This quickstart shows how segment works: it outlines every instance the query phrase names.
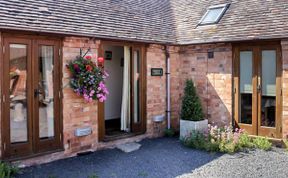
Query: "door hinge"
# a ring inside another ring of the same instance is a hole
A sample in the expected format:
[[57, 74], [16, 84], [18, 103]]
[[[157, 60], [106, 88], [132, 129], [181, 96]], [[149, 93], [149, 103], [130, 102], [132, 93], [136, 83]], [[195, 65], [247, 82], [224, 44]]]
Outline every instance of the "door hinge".
[[3, 150], [6, 150], [6, 143], [4, 141], [3, 146]]
[[5, 95], [2, 95], [2, 102], [5, 103]]
[[59, 49], [59, 57], [61, 57], [61, 49]]
[[62, 134], [60, 132], [59, 136], [60, 138], [60, 143], [62, 140]]
[[235, 87], [234, 89], [234, 94], [236, 94], [236, 90], [237, 91]]
[[58, 95], [59, 99], [61, 99], [61, 92], [59, 90]]
[[5, 46], [3, 46], [3, 55], [5, 52]]

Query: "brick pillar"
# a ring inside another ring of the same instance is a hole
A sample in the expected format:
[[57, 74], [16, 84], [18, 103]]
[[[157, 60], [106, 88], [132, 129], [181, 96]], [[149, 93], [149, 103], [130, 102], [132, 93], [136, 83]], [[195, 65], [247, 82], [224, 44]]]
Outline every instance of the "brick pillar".
[[282, 120], [282, 128], [283, 138], [287, 138], [288, 136], [288, 40], [283, 40], [281, 41], [282, 51], [282, 72], [282, 79], [283, 85], [282, 83], [282, 88], [283, 98], [282, 96], [283, 101]]
[[[66, 69], [66, 64], [80, 54], [80, 48], [83, 48], [84, 53], [90, 46], [92, 54], [97, 56], [97, 51], [100, 42], [96, 40], [91, 40], [88, 38], [84, 38], [68, 37], [63, 40], [63, 77], [62, 81], [63, 89], [63, 132], [64, 136], [63, 141], [64, 143], [65, 153], [68, 154], [82, 150], [93, 148], [98, 141], [98, 130], [97, 107], [97, 102], [95, 101], [91, 103], [86, 103], [82, 97], [76, 95], [69, 85], [69, 80], [70, 74], [67, 68]], [[92, 127], [92, 134], [88, 136], [82, 137], [75, 137], [74, 134], [75, 129], [84, 127]], [[95, 58], [91, 60], [96, 60]]]
[[163, 131], [166, 125], [166, 122], [159, 123], [157, 124], [153, 122], [152, 118], [153, 116], [165, 114], [166, 106], [166, 77], [165, 75], [161, 76], [151, 76], [151, 68], [163, 68], [163, 72], [165, 73], [165, 58], [164, 47], [160, 45], [150, 45], [147, 49], [147, 54], [146, 52], [147, 60], [147, 116], [147, 132], [150, 137], [155, 137], [163, 134]]

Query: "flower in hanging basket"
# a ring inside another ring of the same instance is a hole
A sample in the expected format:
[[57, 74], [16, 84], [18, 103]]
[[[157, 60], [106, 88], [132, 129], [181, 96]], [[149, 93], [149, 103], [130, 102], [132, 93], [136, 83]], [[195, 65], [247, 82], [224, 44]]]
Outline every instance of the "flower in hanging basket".
[[93, 69], [91, 65], [86, 65], [86, 70], [88, 71], [92, 71], [92, 69]]
[[84, 59], [91, 60], [92, 58], [92, 56], [88, 55], [84, 57], [86, 58]]
[[71, 73], [70, 84], [72, 88], [77, 95], [81, 96], [88, 102], [92, 102], [93, 100], [97, 100], [101, 102], [103, 102], [107, 99], [107, 95], [109, 94], [108, 90], [106, 87], [104, 80], [109, 76], [107, 72], [102, 68], [97, 66], [94, 62], [91, 61], [91, 58], [83, 57], [79, 56], [74, 60], [70, 61], [67, 65], [68, 68]]

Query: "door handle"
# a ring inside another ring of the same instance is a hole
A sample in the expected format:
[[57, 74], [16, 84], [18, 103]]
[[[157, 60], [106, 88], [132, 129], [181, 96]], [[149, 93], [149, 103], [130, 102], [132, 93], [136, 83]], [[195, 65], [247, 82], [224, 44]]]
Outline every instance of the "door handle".
[[38, 89], [34, 89], [34, 97], [35, 97], [39, 96], [40, 92], [40, 90]]
[[257, 87], [257, 91], [260, 92], [262, 88], [261, 89], [261, 85], [258, 85]]

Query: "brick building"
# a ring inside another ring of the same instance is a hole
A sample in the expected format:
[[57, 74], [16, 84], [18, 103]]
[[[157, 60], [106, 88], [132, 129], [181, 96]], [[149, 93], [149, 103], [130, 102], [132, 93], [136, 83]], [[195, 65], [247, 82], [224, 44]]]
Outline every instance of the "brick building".
[[[118, 144], [148, 138], [161, 136], [168, 123], [167, 97], [170, 96], [171, 126], [178, 130], [180, 108], [185, 79], [193, 79], [202, 102], [205, 116], [211, 124], [230, 125], [246, 129], [250, 134], [282, 139], [288, 136], [288, 45], [288, 3], [284, 0], [277, 1], [259, 0], [242, 1], [238, 0], [162, 0], [141, 0], [137, 1], [123, 0], [79, 1], [19, 1], [0, 1], [0, 29], [1, 113], [1, 159], [19, 160], [26, 165], [45, 162], [72, 156], [78, 153], [112, 147]], [[69, 85], [70, 74], [65, 65], [80, 54], [80, 48], [83, 53], [87, 51], [96, 62], [99, 56], [105, 58], [104, 67], [111, 74], [106, 83], [110, 92], [106, 103], [93, 102], [88, 104], [82, 97], [75, 94]], [[123, 102], [129, 107], [129, 119], [123, 117]], [[153, 122], [153, 116], [165, 116], [164, 122]], [[157, 72], [163, 70], [163, 75], [156, 76], [152, 75], [152, 69]], [[167, 77], [169, 72], [170, 86], [167, 90]], [[128, 122], [125, 129], [122, 122]], [[131, 99], [124, 101], [126, 95]], [[81, 131], [84, 136], [78, 135]], [[128, 64], [130, 68], [124, 68]]]

